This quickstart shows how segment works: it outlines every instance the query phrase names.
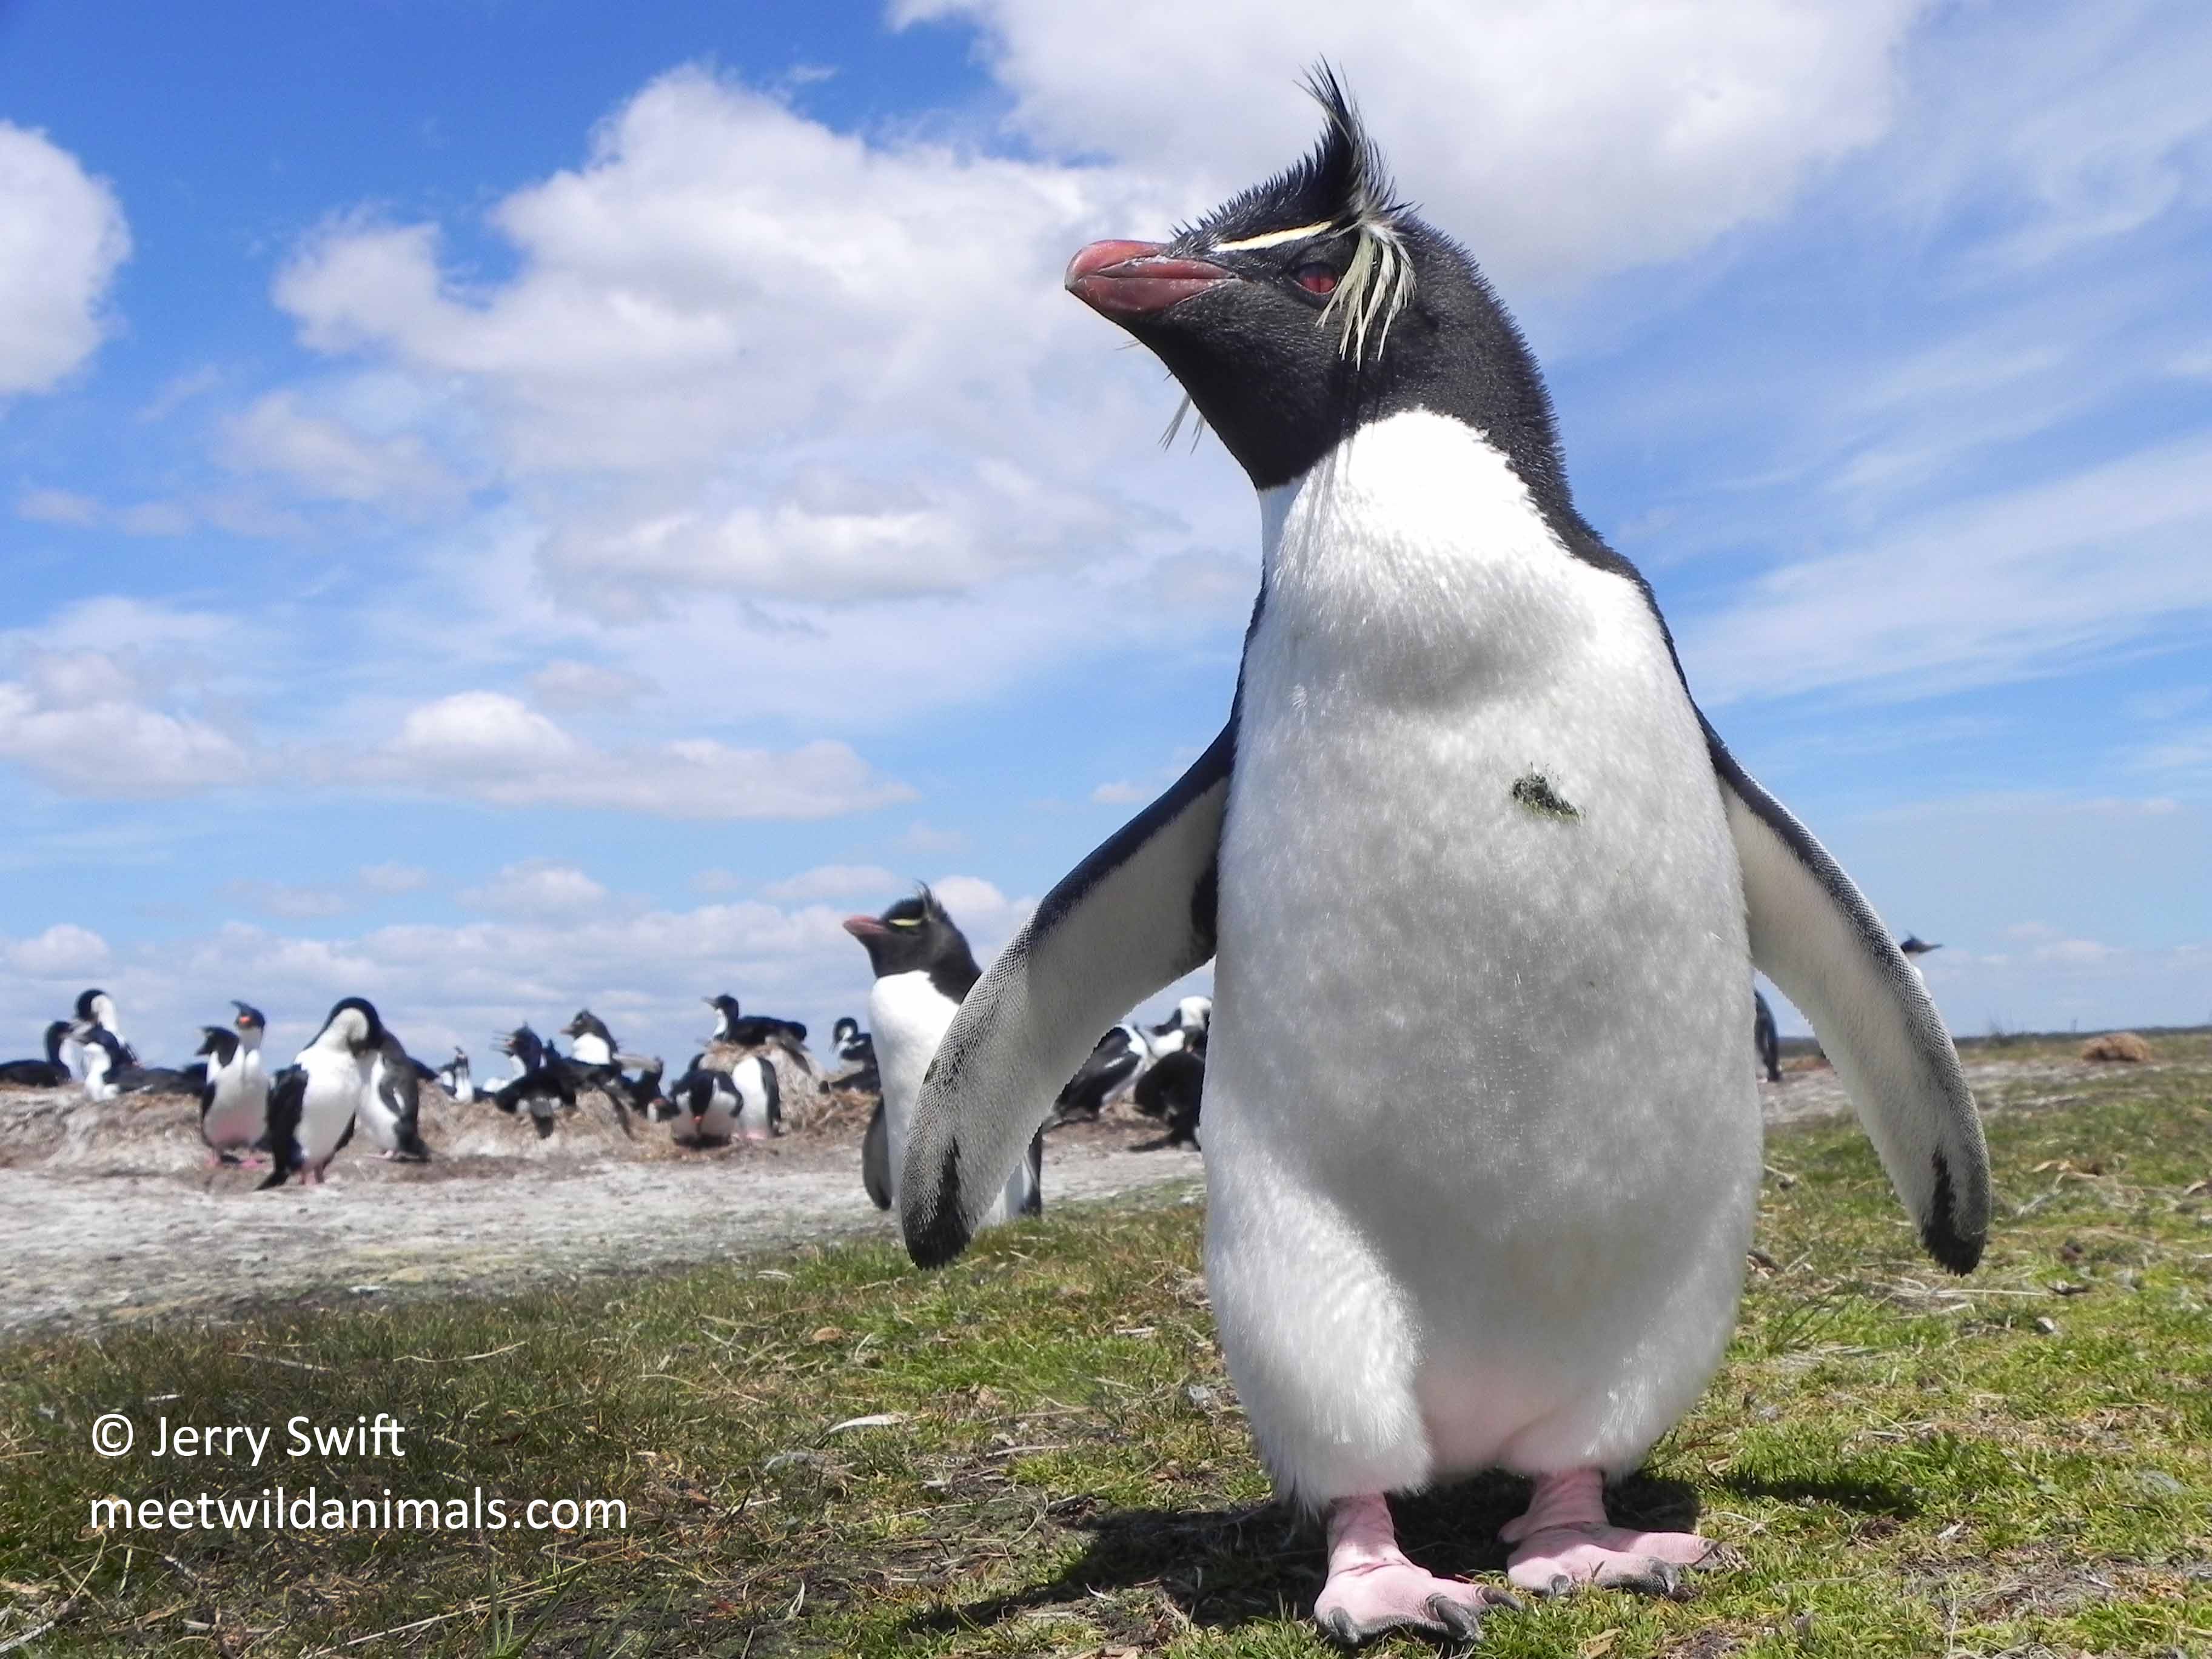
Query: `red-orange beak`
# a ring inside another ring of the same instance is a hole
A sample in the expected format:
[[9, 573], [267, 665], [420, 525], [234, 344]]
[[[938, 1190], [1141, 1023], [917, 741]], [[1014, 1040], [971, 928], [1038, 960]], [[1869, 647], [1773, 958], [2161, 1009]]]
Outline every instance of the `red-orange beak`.
[[1232, 272], [1205, 261], [1167, 257], [1158, 245], [1127, 240], [1105, 240], [1091, 244], [1078, 252], [1068, 267], [1065, 281], [1066, 289], [1110, 320], [1120, 321], [1156, 315], [1194, 295], [1235, 279]]

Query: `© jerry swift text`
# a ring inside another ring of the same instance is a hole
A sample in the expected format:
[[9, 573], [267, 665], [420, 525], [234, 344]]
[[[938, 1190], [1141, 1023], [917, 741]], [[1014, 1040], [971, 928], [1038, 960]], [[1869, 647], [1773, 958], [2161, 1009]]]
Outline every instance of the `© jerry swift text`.
[[[374, 1419], [358, 1414], [351, 1424], [320, 1425], [305, 1414], [286, 1419], [281, 1450], [287, 1455], [336, 1458], [406, 1457], [402, 1438], [407, 1427], [386, 1412], [379, 1412]], [[148, 1455], [155, 1458], [245, 1460], [259, 1468], [278, 1425], [173, 1424], [166, 1415], [158, 1417]], [[131, 1450], [138, 1437], [137, 1424], [125, 1413], [112, 1411], [98, 1418], [92, 1425], [92, 1447], [101, 1457], [119, 1457]]]

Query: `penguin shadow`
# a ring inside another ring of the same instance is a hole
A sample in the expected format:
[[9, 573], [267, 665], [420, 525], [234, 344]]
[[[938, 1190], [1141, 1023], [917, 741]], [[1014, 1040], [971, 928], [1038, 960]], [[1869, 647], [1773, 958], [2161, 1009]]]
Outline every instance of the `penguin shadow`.
[[[1229, 1631], [1253, 1621], [1305, 1618], [1323, 1582], [1323, 1538], [1319, 1523], [1278, 1504], [1235, 1510], [1115, 1510], [1086, 1496], [1060, 1500], [1048, 1512], [1053, 1522], [1091, 1538], [1082, 1554], [1050, 1580], [1008, 1594], [919, 1614], [905, 1622], [910, 1632], [941, 1635], [983, 1629], [1039, 1609], [1066, 1604], [1097, 1608], [1096, 1593], [1155, 1588], [1195, 1627]], [[1502, 1579], [1507, 1559], [1498, 1529], [1527, 1507], [1530, 1488], [1527, 1480], [1494, 1473], [1430, 1492], [1390, 1500], [1401, 1545], [1414, 1560], [1438, 1573]], [[1693, 1530], [1699, 1509], [1694, 1489], [1681, 1481], [1638, 1474], [1607, 1492], [1615, 1522], [1656, 1530]]]
[[1719, 1478], [1718, 1485], [1736, 1497], [1813, 1504], [1899, 1521], [1915, 1518], [1921, 1511], [1920, 1503], [1911, 1489], [1881, 1479], [1856, 1475], [1848, 1472], [1778, 1480], [1731, 1470]]

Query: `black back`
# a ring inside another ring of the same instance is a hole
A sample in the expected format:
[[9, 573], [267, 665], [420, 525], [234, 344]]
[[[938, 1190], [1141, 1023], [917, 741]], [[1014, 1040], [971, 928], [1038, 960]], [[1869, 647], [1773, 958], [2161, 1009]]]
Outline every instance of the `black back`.
[[383, 1064], [377, 1080], [378, 1091], [385, 1105], [397, 1118], [398, 1155], [411, 1159], [427, 1161], [431, 1155], [419, 1132], [420, 1085], [426, 1074], [434, 1081], [434, 1075], [412, 1060], [396, 1036], [386, 1030], [381, 1034], [379, 1048]]
[[290, 1066], [279, 1073], [273, 1080], [267, 1103], [267, 1139], [271, 1158], [270, 1172], [258, 1185], [259, 1191], [281, 1187], [302, 1159], [296, 1135], [303, 1112], [306, 1075], [301, 1067]]

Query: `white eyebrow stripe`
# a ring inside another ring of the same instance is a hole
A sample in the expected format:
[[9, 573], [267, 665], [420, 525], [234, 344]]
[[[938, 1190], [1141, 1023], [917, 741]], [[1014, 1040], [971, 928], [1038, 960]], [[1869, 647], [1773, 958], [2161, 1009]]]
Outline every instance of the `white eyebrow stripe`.
[[1256, 251], [1308, 238], [1334, 228], [1334, 221], [1323, 221], [1293, 228], [1267, 233], [1237, 240], [1212, 243], [1212, 250], [1218, 252]]

